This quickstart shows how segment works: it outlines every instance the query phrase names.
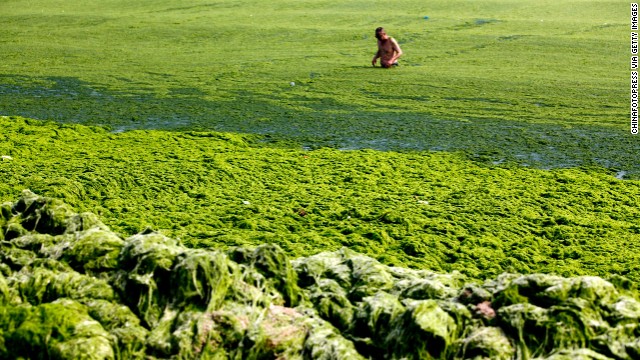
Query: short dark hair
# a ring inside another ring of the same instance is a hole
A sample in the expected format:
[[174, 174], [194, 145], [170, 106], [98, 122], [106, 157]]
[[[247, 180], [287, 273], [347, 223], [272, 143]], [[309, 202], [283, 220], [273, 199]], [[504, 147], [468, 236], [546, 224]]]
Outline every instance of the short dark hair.
[[384, 32], [385, 31], [383, 27], [379, 27], [377, 28], [376, 28], [375, 32], [375, 36], [379, 41], [380, 39], [380, 33]]

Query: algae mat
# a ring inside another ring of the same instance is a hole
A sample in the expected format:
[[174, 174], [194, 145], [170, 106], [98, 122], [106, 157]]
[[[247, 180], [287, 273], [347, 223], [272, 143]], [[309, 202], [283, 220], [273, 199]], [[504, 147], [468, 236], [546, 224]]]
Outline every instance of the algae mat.
[[192, 247], [221, 247], [255, 245], [267, 242], [279, 244], [291, 257], [306, 256], [325, 250], [336, 250], [345, 246], [375, 258], [388, 265], [401, 265], [448, 272], [456, 269], [473, 278], [490, 278], [506, 271], [524, 273], [555, 273], [563, 276], [620, 274], [639, 281], [640, 191], [637, 180], [620, 180], [600, 168], [540, 170], [507, 165], [481, 165], [460, 154], [416, 152], [401, 153], [366, 150], [342, 151], [327, 148], [307, 151], [267, 144], [254, 136], [207, 132], [133, 131], [115, 134], [101, 128], [43, 122], [18, 118], [0, 117], [0, 156], [0, 200], [14, 200], [25, 187], [43, 195], [59, 198], [80, 210], [94, 212], [112, 229], [125, 238], [151, 227]]
[[[0, 66], [0, 114], [66, 122], [109, 125], [115, 131], [135, 129], [202, 129], [264, 134], [294, 140], [313, 149], [319, 147], [463, 151], [483, 161], [511, 161], [547, 168], [597, 164], [637, 179], [640, 138], [630, 136], [628, 125], [628, 38], [629, 4], [613, 1], [473, 1], [399, 1], [392, 4], [359, 0], [351, 1], [193, 1], [186, 5], [178, 1], [128, 2], [119, 0], [97, 1], [55, 1], [13, 0], [0, 3], [2, 62]], [[372, 30], [383, 24], [405, 49], [401, 67], [389, 72], [371, 68], [370, 61], [376, 46]]]
[[609, 280], [588, 276], [567, 278], [538, 274], [504, 274], [482, 283], [471, 282], [457, 271], [448, 274], [386, 266], [373, 259], [344, 248], [292, 260], [277, 246], [268, 243], [252, 248], [236, 247], [223, 252], [218, 249], [189, 249], [162, 234], [148, 231], [123, 239], [113, 233], [91, 213], [76, 213], [62, 202], [24, 191], [17, 201], [0, 204], [0, 358], [111, 359], [515, 359], [559, 360], [564, 359], [636, 359], [640, 354], [640, 302], [630, 280], [616, 275]]

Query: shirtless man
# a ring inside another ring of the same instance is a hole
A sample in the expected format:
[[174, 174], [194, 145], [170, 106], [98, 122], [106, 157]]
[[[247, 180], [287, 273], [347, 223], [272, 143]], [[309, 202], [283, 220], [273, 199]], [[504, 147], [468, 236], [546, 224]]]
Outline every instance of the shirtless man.
[[378, 27], [375, 31], [375, 35], [377, 39], [378, 50], [374, 57], [373, 56], [372, 65], [375, 66], [378, 58], [380, 61], [382, 68], [388, 68], [392, 66], [397, 66], [398, 64], [397, 60], [403, 53], [396, 40], [386, 34], [386, 32], [383, 27]]

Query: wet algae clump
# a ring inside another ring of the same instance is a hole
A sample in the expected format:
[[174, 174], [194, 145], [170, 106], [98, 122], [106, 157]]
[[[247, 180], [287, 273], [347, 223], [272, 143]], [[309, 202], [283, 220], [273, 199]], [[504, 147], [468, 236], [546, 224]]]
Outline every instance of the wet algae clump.
[[346, 248], [291, 260], [277, 245], [265, 244], [253, 248], [191, 249], [166, 236], [150, 230], [122, 239], [89, 213], [78, 214], [62, 202], [25, 190], [17, 201], [3, 204], [0, 221], [0, 358], [62, 359], [197, 358], [226, 359], [553, 359], [636, 359], [640, 354], [640, 302], [632, 284], [621, 276], [610, 282], [594, 276], [566, 277], [538, 274], [507, 274], [477, 284], [458, 272], [442, 273], [388, 266]]

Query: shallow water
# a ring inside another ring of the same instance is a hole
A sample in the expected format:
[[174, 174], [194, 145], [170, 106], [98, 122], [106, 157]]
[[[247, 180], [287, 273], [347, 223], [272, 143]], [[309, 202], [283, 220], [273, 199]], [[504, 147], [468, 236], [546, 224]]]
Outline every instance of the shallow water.
[[[307, 148], [332, 147], [347, 150], [366, 148], [385, 151], [462, 151], [474, 159], [494, 164], [511, 163], [547, 169], [578, 166], [599, 166], [608, 168], [620, 178], [637, 178], [640, 174], [640, 166], [636, 158], [640, 151], [640, 139], [619, 128], [592, 125], [540, 123], [483, 119], [438, 119], [424, 113], [397, 110], [367, 111], [330, 102], [309, 104], [310, 99], [291, 99], [285, 105], [248, 92], [239, 92], [232, 101], [209, 100], [201, 93], [192, 89], [174, 89], [165, 97], [141, 90], [126, 93], [109, 91], [73, 78], [54, 77], [34, 78], [17, 76], [0, 76], [0, 115], [16, 115], [59, 122], [109, 126], [114, 132], [142, 129], [185, 130], [208, 130], [265, 135], [267, 141], [292, 140]], [[296, 111], [290, 108], [298, 105], [305, 105]]]

